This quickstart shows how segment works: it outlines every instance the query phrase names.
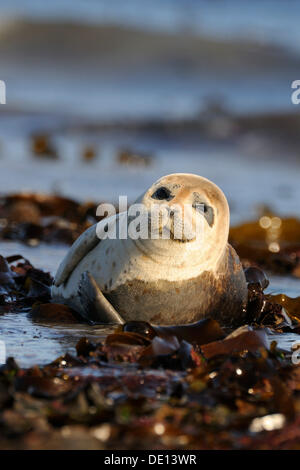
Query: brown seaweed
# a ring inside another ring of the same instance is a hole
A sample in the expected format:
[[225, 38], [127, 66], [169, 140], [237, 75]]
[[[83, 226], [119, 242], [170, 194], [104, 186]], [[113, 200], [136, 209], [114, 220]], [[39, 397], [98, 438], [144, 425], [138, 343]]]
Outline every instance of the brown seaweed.
[[297, 277], [300, 277], [300, 220], [293, 218], [281, 218], [269, 212], [261, 216], [258, 221], [245, 223], [230, 229], [230, 241], [241, 258], [245, 266], [255, 263], [264, 269], [267, 269], [275, 273], [291, 274]]
[[[275, 342], [268, 344], [266, 331], [298, 331], [299, 301], [282, 296], [265, 295], [264, 290], [268, 283], [264, 273], [258, 267], [246, 270], [249, 292], [247, 315], [251, 326], [243, 326], [232, 332], [208, 318], [194, 325], [162, 327], [142, 322], [131, 322], [119, 327], [103, 341], [82, 338], [77, 344], [76, 355], [67, 353], [46, 366], [35, 366], [28, 369], [19, 367], [12, 358], [8, 358], [6, 364], [0, 367], [0, 449], [65, 449], [70, 448], [119, 449], [243, 449], [300, 448], [299, 422], [300, 398], [300, 366], [292, 363], [290, 356], [277, 348]], [[30, 262], [17, 255], [0, 259], [1, 286], [5, 291], [2, 313], [28, 308], [33, 321], [57, 321], [60, 317], [67, 321], [78, 321], [68, 307], [49, 303], [48, 291], [52, 281], [50, 275], [34, 268]]]
[[33, 246], [37, 246], [40, 242], [72, 244], [79, 235], [91, 225], [102, 219], [96, 216], [96, 212], [97, 204], [88, 202], [84, 203], [80, 203], [70, 199], [55, 195], [53, 196], [41, 194], [24, 193], [8, 195], [0, 199], [0, 217], [1, 221], [0, 238], [8, 240], [18, 240]]

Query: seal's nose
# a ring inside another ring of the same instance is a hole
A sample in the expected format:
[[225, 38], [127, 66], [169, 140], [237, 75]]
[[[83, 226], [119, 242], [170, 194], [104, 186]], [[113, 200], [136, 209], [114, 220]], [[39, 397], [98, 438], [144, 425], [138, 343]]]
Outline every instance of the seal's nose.
[[190, 198], [190, 192], [189, 188], [182, 188], [182, 189], [178, 191], [173, 199], [172, 198], [171, 205], [177, 205], [181, 206], [182, 210], [184, 207], [184, 205], [188, 203]]

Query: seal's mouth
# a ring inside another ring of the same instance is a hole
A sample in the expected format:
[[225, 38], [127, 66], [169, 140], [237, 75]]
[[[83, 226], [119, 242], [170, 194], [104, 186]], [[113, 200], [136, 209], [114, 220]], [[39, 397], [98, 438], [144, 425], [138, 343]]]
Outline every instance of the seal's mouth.
[[165, 223], [160, 223], [159, 227], [153, 232], [153, 229], [151, 234], [155, 233], [155, 236], [152, 238], [168, 239], [180, 243], [186, 243], [194, 241], [196, 238], [195, 232], [193, 230], [192, 223], [188, 226], [184, 226], [182, 222], [181, 223], [177, 221], [177, 224], [174, 223], [174, 218], [170, 217]]
[[171, 236], [170, 239], [175, 242], [182, 243], [188, 243], [196, 240], [196, 237], [190, 238], [189, 239], [187, 238], [177, 239], [179, 238], [174, 238], [174, 236], [171, 232]]
[[[170, 230], [170, 239], [175, 242], [182, 243], [188, 243], [194, 241], [196, 238], [195, 234], [190, 232], [186, 234], [187, 233], [182, 232], [180, 235], [182, 236], [178, 236], [178, 234], [172, 227]], [[168, 231], [168, 228], [167, 229]]]
[[148, 211], [144, 212], [142, 217], [137, 222], [131, 215], [128, 219], [128, 233], [132, 236], [132, 222], [134, 222], [133, 227], [137, 230], [134, 233], [134, 239], [171, 240], [180, 243], [188, 243], [199, 239], [197, 231], [197, 221], [194, 215], [173, 211], [168, 208], [164, 212], [159, 210], [155, 212]]

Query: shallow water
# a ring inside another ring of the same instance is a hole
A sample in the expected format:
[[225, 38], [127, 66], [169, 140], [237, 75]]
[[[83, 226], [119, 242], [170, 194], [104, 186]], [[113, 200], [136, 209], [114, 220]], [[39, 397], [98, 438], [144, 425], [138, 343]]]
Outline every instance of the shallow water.
[[26, 367], [35, 364], [46, 364], [65, 353], [75, 353], [75, 346], [81, 337], [85, 336], [90, 339], [102, 339], [113, 329], [106, 327], [94, 327], [83, 325], [68, 325], [39, 323], [35, 323], [28, 319], [26, 313], [11, 314], [4, 315], [1, 319], [1, 332], [0, 339], [5, 341], [7, 357], [12, 356], [15, 358], [19, 365]]

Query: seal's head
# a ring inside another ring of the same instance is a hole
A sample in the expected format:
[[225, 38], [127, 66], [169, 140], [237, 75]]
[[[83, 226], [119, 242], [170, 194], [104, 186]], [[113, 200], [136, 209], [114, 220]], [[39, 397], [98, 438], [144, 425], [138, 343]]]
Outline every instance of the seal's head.
[[[72, 246], [57, 273], [52, 291], [52, 298], [69, 305], [93, 321], [138, 320], [164, 324], [182, 324], [191, 323], [207, 316], [231, 322], [231, 318], [240, 317], [246, 304], [248, 292], [245, 278], [241, 264], [233, 248], [227, 243], [229, 226], [229, 209], [225, 196], [217, 186], [205, 178], [191, 174], [172, 174], [159, 179], [139, 198], [136, 204], [110, 218], [122, 231], [122, 237], [105, 237], [99, 241], [95, 226], [90, 227]], [[159, 216], [154, 238], [149, 230], [157, 212]], [[109, 219], [105, 219], [99, 223], [103, 234], [109, 224]], [[152, 212], [153, 206], [162, 207], [163, 215], [156, 211]], [[186, 232], [181, 232], [186, 218], [188, 227]], [[197, 224], [200, 229], [200, 236], [196, 236], [193, 230], [197, 229]]]
[[[164, 251], [169, 258], [172, 252], [176, 253], [176, 259], [180, 262], [179, 252], [184, 253], [184, 257], [189, 263], [196, 264], [208, 262], [211, 266], [218, 260], [223, 253], [228, 240], [229, 224], [229, 208], [226, 198], [221, 190], [213, 183], [207, 179], [197, 175], [191, 174], [178, 173], [165, 176], [156, 181], [137, 201], [146, 207], [149, 215], [149, 219], [152, 229], [150, 238], [147, 244], [153, 249], [154, 242], [156, 250]], [[194, 255], [188, 256], [189, 260], [187, 260], [187, 253], [194, 253]], [[154, 235], [156, 227], [158, 234]], [[182, 250], [178, 246], [182, 244]]]

